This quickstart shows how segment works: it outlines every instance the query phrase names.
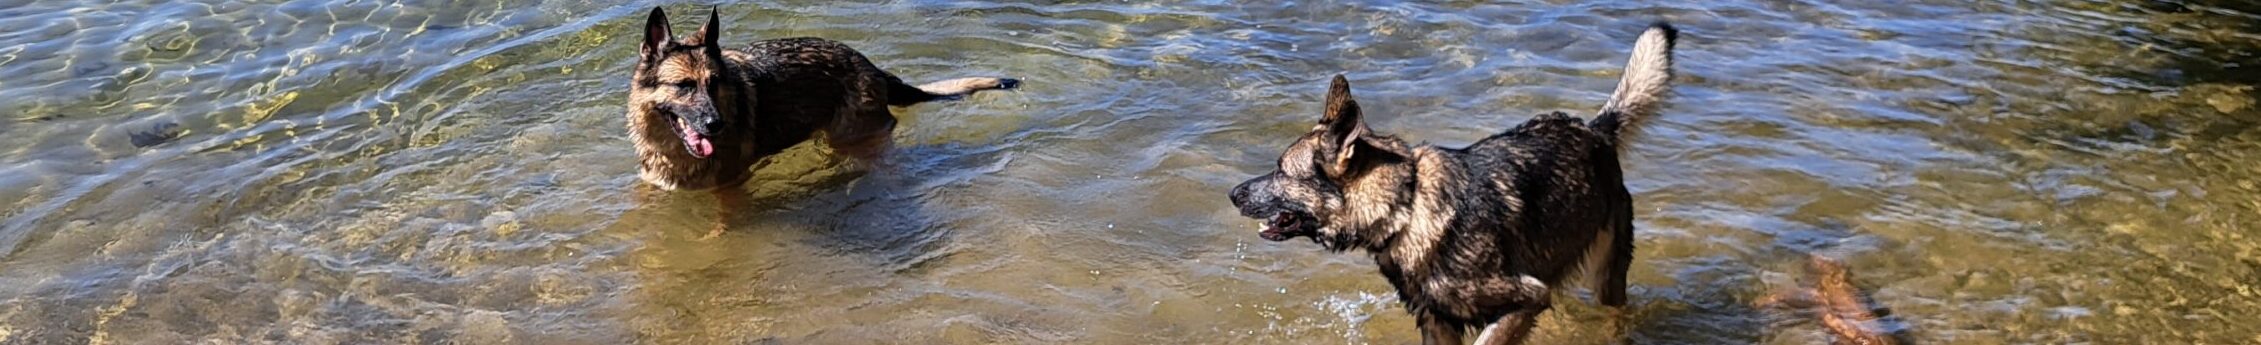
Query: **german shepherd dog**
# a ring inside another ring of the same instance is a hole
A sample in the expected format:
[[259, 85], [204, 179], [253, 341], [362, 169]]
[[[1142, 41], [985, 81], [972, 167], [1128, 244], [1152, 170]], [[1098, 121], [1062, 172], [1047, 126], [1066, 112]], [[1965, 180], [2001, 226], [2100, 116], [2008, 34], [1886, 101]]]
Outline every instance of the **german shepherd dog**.
[[1526, 337], [1559, 285], [1576, 272], [1584, 271], [1600, 304], [1621, 308], [1626, 302], [1626, 273], [1632, 259], [1634, 229], [1631, 197], [1623, 185], [1618, 156], [1637, 123], [1657, 112], [1671, 77], [1671, 53], [1678, 31], [1660, 22], [1640, 35], [1615, 93], [1590, 122], [1557, 112], [1542, 115], [1461, 149], [1408, 145], [1399, 139], [1370, 132], [1343, 76], [1334, 77], [1320, 122], [1286, 149], [1273, 172], [1243, 182], [1229, 194], [1240, 215], [1263, 220], [1259, 236], [1272, 242], [1307, 236], [1331, 251], [1362, 249], [1369, 253], [1422, 329], [1424, 344], [1459, 344], [1465, 331], [1488, 324], [1477, 340], [1483, 344], [1516, 344]]
[[628, 102], [628, 128], [638, 151], [641, 180], [667, 190], [691, 190], [739, 186], [749, 179], [753, 164], [823, 132], [827, 144], [838, 153], [867, 159], [874, 158], [887, 147], [896, 121], [888, 106], [906, 106], [928, 101], [958, 98], [978, 91], [1016, 88], [1019, 80], [1002, 78], [959, 78], [914, 87], [878, 68], [858, 52], [838, 42], [815, 38], [790, 38], [759, 41], [739, 49], [724, 49], [719, 40], [719, 16], [711, 11], [707, 22], [695, 33], [678, 41], [672, 34], [664, 11], [655, 7], [648, 18]]

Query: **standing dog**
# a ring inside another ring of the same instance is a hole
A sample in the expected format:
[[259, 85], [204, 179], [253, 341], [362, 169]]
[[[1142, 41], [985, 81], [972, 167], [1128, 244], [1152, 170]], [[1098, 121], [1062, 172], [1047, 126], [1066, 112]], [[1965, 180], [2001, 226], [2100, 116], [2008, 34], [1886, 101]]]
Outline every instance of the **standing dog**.
[[750, 168], [755, 163], [824, 131], [827, 144], [839, 153], [870, 159], [886, 148], [896, 121], [889, 108], [963, 96], [977, 91], [1015, 88], [1018, 80], [999, 78], [958, 78], [914, 87], [879, 69], [858, 52], [838, 42], [815, 38], [791, 38], [759, 41], [740, 49], [723, 49], [718, 38], [719, 19], [714, 13], [696, 33], [677, 41], [662, 10], [656, 7], [648, 18], [629, 96], [628, 127], [638, 152], [641, 180], [664, 189], [701, 189], [742, 185], [751, 175]]
[[1460, 149], [1408, 145], [1398, 139], [1370, 132], [1343, 76], [1335, 76], [1326, 99], [1325, 112], [1318, 125], [1287, 148], [1273, 172], [1242, 183], [1231, 192], [1231, 200], [1243, 216], [1264, 219], [1260, 237], [1277, 242], [1307, 235], [1329, 250], [1362, 249], [1369, 252], [1421, 328], [1425, 344], [1459, 344], [1466, 330], [1487, 325], [1477, 342], [1484, 344], [1515, 344], [1528, 335], [1537, 315], [1551, 307], [1550, 295], [1575, 272], [1585, 270], [1599, 303], [1619, 308], [1626, 304], [1626, 273], [1633, 255], [1632, 199], [1623, 184], [1618, 155], [1636, 123], [1657, 112], [1671, 75], [1671, 51], [1678, 32], [1662, 22], [1640, 35], [1617, 90], [1594, 119], [1588, 123], [1558, 112], [1544, 115]]

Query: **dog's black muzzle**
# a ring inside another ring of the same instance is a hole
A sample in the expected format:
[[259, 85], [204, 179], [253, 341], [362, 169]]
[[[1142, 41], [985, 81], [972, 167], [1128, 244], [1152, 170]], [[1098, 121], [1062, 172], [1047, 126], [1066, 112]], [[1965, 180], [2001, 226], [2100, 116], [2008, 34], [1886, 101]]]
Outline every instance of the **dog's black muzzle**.
[[1293, 203], [1285, 202], [1277, 191], [1273, 190], [1273, 180], [1277, 178], [1277, 172], [1241, 183], [1228, 195], [1242, 216], [1264, 220], [1259, 236], [1270, 241], [1282, 241], [1301, 236], [1315, 236], [1316, 219], [1306, 210]]
[[[1265, 184], [1273, 175], [1269, 174], [1241, 183], [1230, 192], [1229, 197], [1233, 204], [1243, 216], [1253, 218], [1261, 218], [1269, 216], [1269, 209], [1275, 208], [1272, 193], [1264, 193], [1260, 196], [1252, 196], [1258, 193], [1259, 184]], [[1252, 197], [1258, 197], [1262, 200], [1251, 200]]]

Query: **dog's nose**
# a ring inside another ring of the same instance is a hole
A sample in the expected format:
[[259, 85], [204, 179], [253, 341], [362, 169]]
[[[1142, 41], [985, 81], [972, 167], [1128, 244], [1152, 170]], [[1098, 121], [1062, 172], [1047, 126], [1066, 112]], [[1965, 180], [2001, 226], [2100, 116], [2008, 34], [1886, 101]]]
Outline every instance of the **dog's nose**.
[[1251, 185], [1254, 181], [1253, 180], [1240, 184], [1231, 190], [1228, 196], [1233, 205], [1238, 206], [1245, 205], [1245, 200]]

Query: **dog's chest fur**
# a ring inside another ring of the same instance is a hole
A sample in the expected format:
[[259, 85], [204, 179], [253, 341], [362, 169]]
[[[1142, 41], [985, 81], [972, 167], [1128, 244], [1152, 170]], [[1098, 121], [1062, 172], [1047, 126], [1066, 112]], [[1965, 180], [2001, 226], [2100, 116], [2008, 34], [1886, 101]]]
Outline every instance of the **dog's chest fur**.
[[745, 168], [748, 164], [745, 152], [750, 151], [751, 141], [732, 137], [733, 141], [716, 140], [715, 154], [703, 159], [692, 156], [685, 150], [683, 142], [666, 123], [644, 124], [658, 119], [646, 119], [642, 116], [637, 116], [629, 123], [631, 139], [637, 143], [639, 170], [639, 178], [662, 189], [673, 190], [700, 190], [742, 181], [750, 174]]

